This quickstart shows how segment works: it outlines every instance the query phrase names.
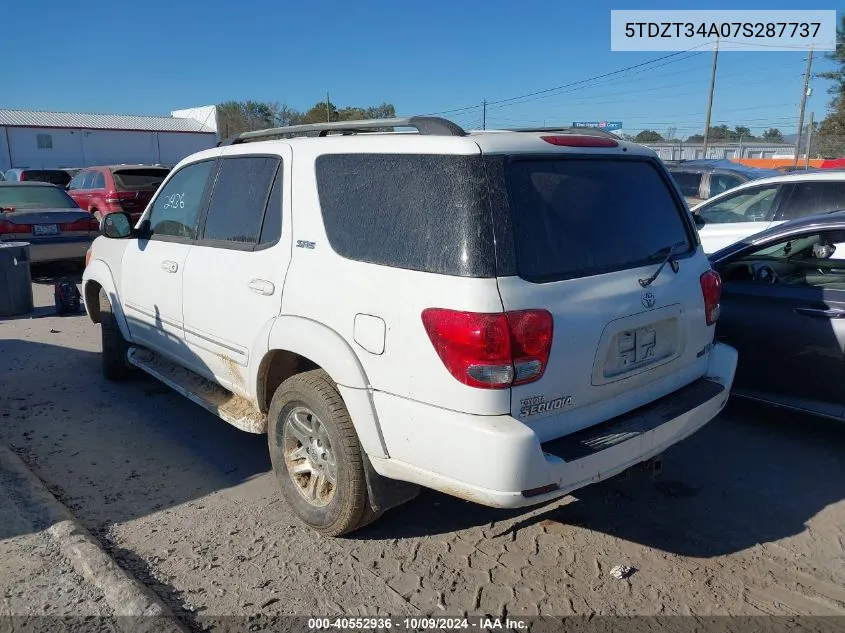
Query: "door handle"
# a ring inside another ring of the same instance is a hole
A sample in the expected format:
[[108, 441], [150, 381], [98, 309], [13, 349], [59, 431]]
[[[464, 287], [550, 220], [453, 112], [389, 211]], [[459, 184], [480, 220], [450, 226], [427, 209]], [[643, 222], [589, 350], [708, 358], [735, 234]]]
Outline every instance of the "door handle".
[[795, 308], [795, 313], [802, 315], [819, 318], [836, 319], [845, 318], [845, 310], [839, 309], [809, 308]]
[[166, 260], [161, 262], [161, 267], [164, 271], [169, 273], [173, 273], [177, 272], [178, 268], [178, 264], [175, 262]]
[[253, 279], [249, 281], [248, 286], [252, 291], [262, 295], [269, 296], [273, 294], [275, 290], [275, 287], [273, 283], [262, 279]]

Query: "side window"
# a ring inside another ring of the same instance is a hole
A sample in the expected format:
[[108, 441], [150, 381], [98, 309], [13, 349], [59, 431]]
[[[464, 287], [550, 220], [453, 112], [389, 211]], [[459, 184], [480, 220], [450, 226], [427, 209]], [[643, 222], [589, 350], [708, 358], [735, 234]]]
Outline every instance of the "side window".
[[87, 190], [92, 188], [93, 183], [95, 175], [95, 172], [85, 172], [83, 178], [82, 183], [80, 189]]
[[767, 222], [772, 220], [775, 208], [773, 204], [777, 195], [780, 185], [769, 185], [737, 191], [734, 195], [729, 195], [715, 203], [705, 205], [696, 211], [696, 215], [707, 224], [713, 224], [743, 222]]
[[283, 180], [283, 171], [281, 165], [276, 174], [276, 175], [271, 193], [267, 203], [259, 241], [259, 245], [264, 245], [269, 246], [278, 242], [281, 237], [283, 207], [282, 202]]
[[700, 195], [700, 189], [702, 174], [691, 172], [678, 172], [672, 171], [671, 174], [678, 186], [682, 194], [686, 198], [698, 198]]
[[245, 156], [225, 158], [221, 161], [213, 191], [209, 203], [202, 239], [209, 242], [254, 245], [258, 243], [266, 208], [280, 160], [272, 157]]
[[709, 195], [712, 197], [739, 186], [743, 182], [739, 177], [726, 174], [711, 174], [710, 179], [710, 190]]
[[834, 230], [800, 235], [770, 243], [747, 252], [740, 257], [723, 265], [721, 272], [726, 282], [742, 282], [758, 284], [774, 284], [782, 286], [805, 286], [842, 289], [845, 282], [845, 231]]
[[215, 161], [209, 160], [188, 165], [179, 170], [160, 190], [151, 208], [149, 218], [152, 236], [170, 236], [191, 239], [196, 237], [197, 220], [201, 210], [201, 205], [207, 182]]
[[104, 176], [102, 172], [96, 171], [98, 172], [93, 172], [93, 177], [92, 182], [90, 188], [95, 189], [105, 189], [105, 180]]
[[792, 192], [787, 201], [783, 215], [785, 220], [797, 218], [824, 212], [845, 209], [845, 182], [816, 181], [797, 183], [792, 186]]
[[74, 176], [68, 185], [68, 189], [71, 190], [81, 189], [82, 187], [83, 180], [85, 176], [85, 172], [81, 172]]

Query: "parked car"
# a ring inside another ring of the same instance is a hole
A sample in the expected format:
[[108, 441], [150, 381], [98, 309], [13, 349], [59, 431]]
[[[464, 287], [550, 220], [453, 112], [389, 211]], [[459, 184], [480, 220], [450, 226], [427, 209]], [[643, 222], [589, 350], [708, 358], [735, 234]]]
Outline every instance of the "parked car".
[[86, 211], [79, 208], [63, 189], [48, 183], [36, 182], [0, 182], [0, 242], [30, 242], [30, 262], [41, 263], [70, 260], [82, 262], [89, 247], [99, 232], [98, 222]]
[[116, 211], [127, 211], [135, 222], [139, 219], [146, 206], [170, 170], [164, 167], [144, 165], [115, 165], [86, 168], [75, 175], [68, 185], [68, 192], [78, 205], [92, 213], [98, 220], [105, 215]]
[[845, 239], [845, 211], [836, 211], [779, 224], [711, 255], [710, 259], [723, 280], [722, 313], [716, 329], [717, 340], [728, 343], [739, 351], [739, 361], [733, 393], [750, 398], [838, 419], [845, 419]]
[[693, 160], [689, 161], [665, 161], [668, 168], [689, 206], [693, 207], [708, 199], [755, 179], [777, 175], [781, 173], [774, 170], [752, 168], [727, 160]]
[[705, 252], [711, 253], [778, 223], [823, 212], [845, 208], [845, 171], [835, 170], [821, 170], [808, 173], [796, 173], [757, 180], [745, 184], [699, 205], [692, 210]]
[[5, 180], [12, 182], [22, 182], [26, 181], [35, 182], [45, 182], [64, 187], [70, 182], [71, 178], [65, 171], [58, 169], [10, 169], [5, 172]]
[[[101, 325], [104, 376], [118, 380], [139, 367], [242, 430], [267, 434], [274, 474], [289, 505], [304, 523], [329, 536], [350, 532], [414, 496], [421, 485], [488, 506], [517, 507], [545, 502], [654, 458], [716, 417], [727, 401], [736, 362], [735, 350], [713, 342], [721, 282], [701, 250], [692, 218], [656, 153], [640, 145], [588, 134], [505, 132], [468, 134], [448, 119], [416, 117], [408, 119], [321, 124], [246, 133], [183, 160], [170, 173], [134, 229], [127, 212], [106, 214], [83, 277], [85, 305], [91, 320]], [[411, 127], [420, 133], [356, 133], [375, 127]], [[261, 141], [279, 135], [299, 137]]]

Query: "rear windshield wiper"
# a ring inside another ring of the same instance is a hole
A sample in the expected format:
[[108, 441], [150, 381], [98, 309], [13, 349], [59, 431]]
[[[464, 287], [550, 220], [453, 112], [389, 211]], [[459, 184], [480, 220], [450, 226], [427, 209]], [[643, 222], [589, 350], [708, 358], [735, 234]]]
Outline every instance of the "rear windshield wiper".
[[639, 284], [644, 288], [649, 286], [659, 275], [662, 270], [668, 262], [672, 261], [673, 272], [677, 272], [677, 263], [671, 260], [679, 251], [682, 248], [687, 246], [687, 242], [678, 242], [673, 245], [662, 248], [657, 251], [650, 256], [649, 260], [656, 260], [665, 255], [660, 265], [653, 275], [646, 278], [642, 278], [638, 280]]

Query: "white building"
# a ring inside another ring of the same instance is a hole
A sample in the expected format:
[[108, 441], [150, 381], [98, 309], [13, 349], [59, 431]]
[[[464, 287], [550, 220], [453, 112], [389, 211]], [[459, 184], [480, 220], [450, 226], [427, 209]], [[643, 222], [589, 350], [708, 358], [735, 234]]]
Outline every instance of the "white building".
[[217, 139], [216, 107], [209, 106], [173, 112], [171, 116], [143, 116], [12, 110], [0, 110], [0, 172], [13, 168], [64, 168], [123, 163], [172, 165], [192, 153], [215, 146]]
[[702, 142], [684, 142], [680, 143], [658, 142], [643, 143], [656, 152], [662, 160], [728, 159], [736, 159], [740, 158], [763, 159], [776, 158], [783, 154], [794, 155], [795, 148], [794, 144], [779, 144], [762, 141], [747, 141], [743, 143], [728, 143], [716, 142], [708, 144], [707, 156], [704, 155], [704, 147]]

